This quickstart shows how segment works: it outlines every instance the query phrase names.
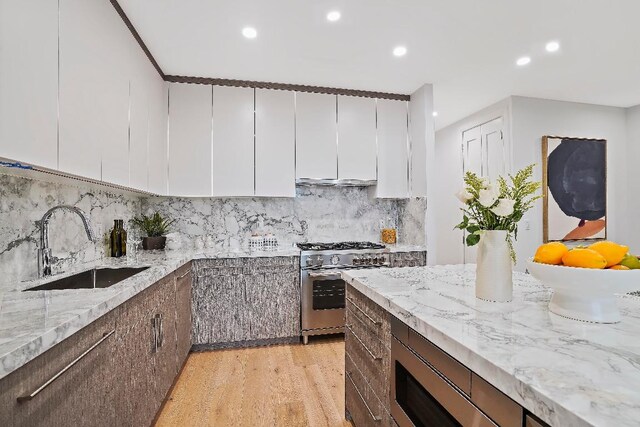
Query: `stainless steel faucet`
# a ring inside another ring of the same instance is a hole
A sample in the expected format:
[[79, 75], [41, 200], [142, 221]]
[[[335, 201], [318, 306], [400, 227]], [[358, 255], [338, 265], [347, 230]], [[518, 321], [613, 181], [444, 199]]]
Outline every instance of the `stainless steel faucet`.
[[41, 235], [41, 242], [39, 252], [39, 277], [51, 276], [51, 271], [52, 253], [49, 247], [49, 223], [52, 216], [55, 211], [60, 209], [69, 211], [78, 214], [82, 221], [89, 241], [93, 242], [97, 241], [89, 222], [87, 215], [80, 209], [76, 207], [68, 205], [59, 205], [52, 208], [46, 212], [39, 223]]

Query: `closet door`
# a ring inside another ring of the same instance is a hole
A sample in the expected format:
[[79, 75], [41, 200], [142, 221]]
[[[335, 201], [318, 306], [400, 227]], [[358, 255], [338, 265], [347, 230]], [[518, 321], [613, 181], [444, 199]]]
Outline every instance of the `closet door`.
[[212, 109], [213, 125], [213, 195], [230, 197], [254, 195], [254, 88], [249, 88], [213, 86], [213, 105]]
[[0, 157], [16, 160], [54, 169], [57, 168], [57, 108], [58, 86], [58, 2], [47, 0], [16, 0], [12, 1], [0, 1]]
[[296, 93], [296, 178], [321, 179], [337, 179], [337, 128], [336, 105], [337, 99], [336, 95], [309, 93]]
[[376, 100], [372, 98], [345, 96], [339, 95], [338, 100], [338, 179], [376, 180], [377, 176], [376, 113]]
[[407, 102], [379, 99], [377, 103], [377, 109], [378, 125], [377, 129], [378, 145], [378, 179], [376, 191], [376, 196], [380, 198], [409, 198], [409, 163], [408, 140], [408, 119]]
[[169, 166], [169, 194], [176, 196], [212, 196], [212, 153], [211, 149], [212, 141], [212, 87], [208, 85], [174, 83], [169, 86], [169, 134], [168, 138]]
[[255, 113], [256, 163], [255, 168], [256, 196], [285, 197], [295, 197], [295, 92], [278, 90], [256, 89], [256, 109]]

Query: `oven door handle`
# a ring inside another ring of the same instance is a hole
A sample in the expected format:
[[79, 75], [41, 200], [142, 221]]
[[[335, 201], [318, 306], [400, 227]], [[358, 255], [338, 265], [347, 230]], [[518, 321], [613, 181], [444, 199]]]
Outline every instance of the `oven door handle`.
[[309, 272], [308, 271], [308, 276], [311, 278], [325, 278], [338, 276], [336, 277], [341, 278], [341, 273], [338, 271], [332, 270], [330, 271], [326, 271], [321, 273]]

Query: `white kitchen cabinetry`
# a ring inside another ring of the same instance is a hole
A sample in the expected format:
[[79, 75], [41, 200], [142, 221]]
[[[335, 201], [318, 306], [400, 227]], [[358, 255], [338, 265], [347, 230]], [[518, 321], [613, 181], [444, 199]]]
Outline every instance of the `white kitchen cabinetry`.
[[0, 156], [53, 169], [57, 168], [57, 109], [58, 77], [58, 5], [56, 1], [36, 0], [0, 1]]
[[149, 79], [154, 77], [148, 74], [148, 60], [139, 56], [132, 52], [132, 73], [130, 83], [130, 112], [129, 135], [129, 186], [136, 189], [148, 191], [149, 178], [148, 174], [149, 170], [148, 166], [149, 144], [149, 117], [152, 83]]
[[212, 196], [212, 87], [208, 85], [190, 84], [169, 84], [169, 134], [168, 139], [169, 183], [168, 187], [170, 195], [181, 196]]
[[95, 0], [65, 0], [60, 2], [59, 33], [60, 69], [59, 100], [59, 169], [64, 172], [124, 185], [128, 185], [128, 119], [129, 85], [128, 77], [129, 53], [127, 48], [130, 36], [110, 2]]
[[338, 100], [338, 180], [375, 180], [377, 176], [376, 115], [376, 100], [372, 98], [345, 96], [339, 95]]
[[309, 93], [296, 93], [296, 178], [327, 179], [337, 179], [337, 128], [336, 105], [337, 99], [336, 95]]
[[376, 196], [380, 198], [407, 198], [409, 194], [409, 162], [408, 139], [408, 118], [407, 103], [402, 101], [379, 99], [377, 103], [377, 126], [378, 148], [378, 179], [376, 191]]
[[154, 67], [153, 71], [155, 74], [151, 84], [149, 95], [149, 121], [148, 144], [148, 179], [149, 185], [148, 190], [153, 193], [161, 195], [167, 195], [168, 183], [167, 134], [168, 110], [168, 84], [162, 80], [156, 72]]
[[255, 123], [256, 141], [255, 154], [256, 162], [255, 166], [256, 196], [282, 197], [295, 197], [295, 92], [264, 89], [256, 89]]
[[254, 196], [254, 89], [250, 88], [229, 87], [213, 86], [213, 106], [212, 110], [213, 136], [213, 196]]

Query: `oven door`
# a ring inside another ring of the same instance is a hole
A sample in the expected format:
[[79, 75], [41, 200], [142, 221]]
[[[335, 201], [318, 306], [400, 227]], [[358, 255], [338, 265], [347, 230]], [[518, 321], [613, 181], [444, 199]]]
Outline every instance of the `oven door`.
[[345, 323], [345, 283], [341, 276], [340, 272], [336, 270], [301, 270], [302, 298], [302, 330], [308, 330], [334, 328], [343, 328]]
[[492, 421], [481, 411], [458, 389], [394, 337], [392, 337], [391, 359], [391, 414], [400, 427], [455, 427], [459, 426], [486, 427], [497, 427], [497, 424]]

